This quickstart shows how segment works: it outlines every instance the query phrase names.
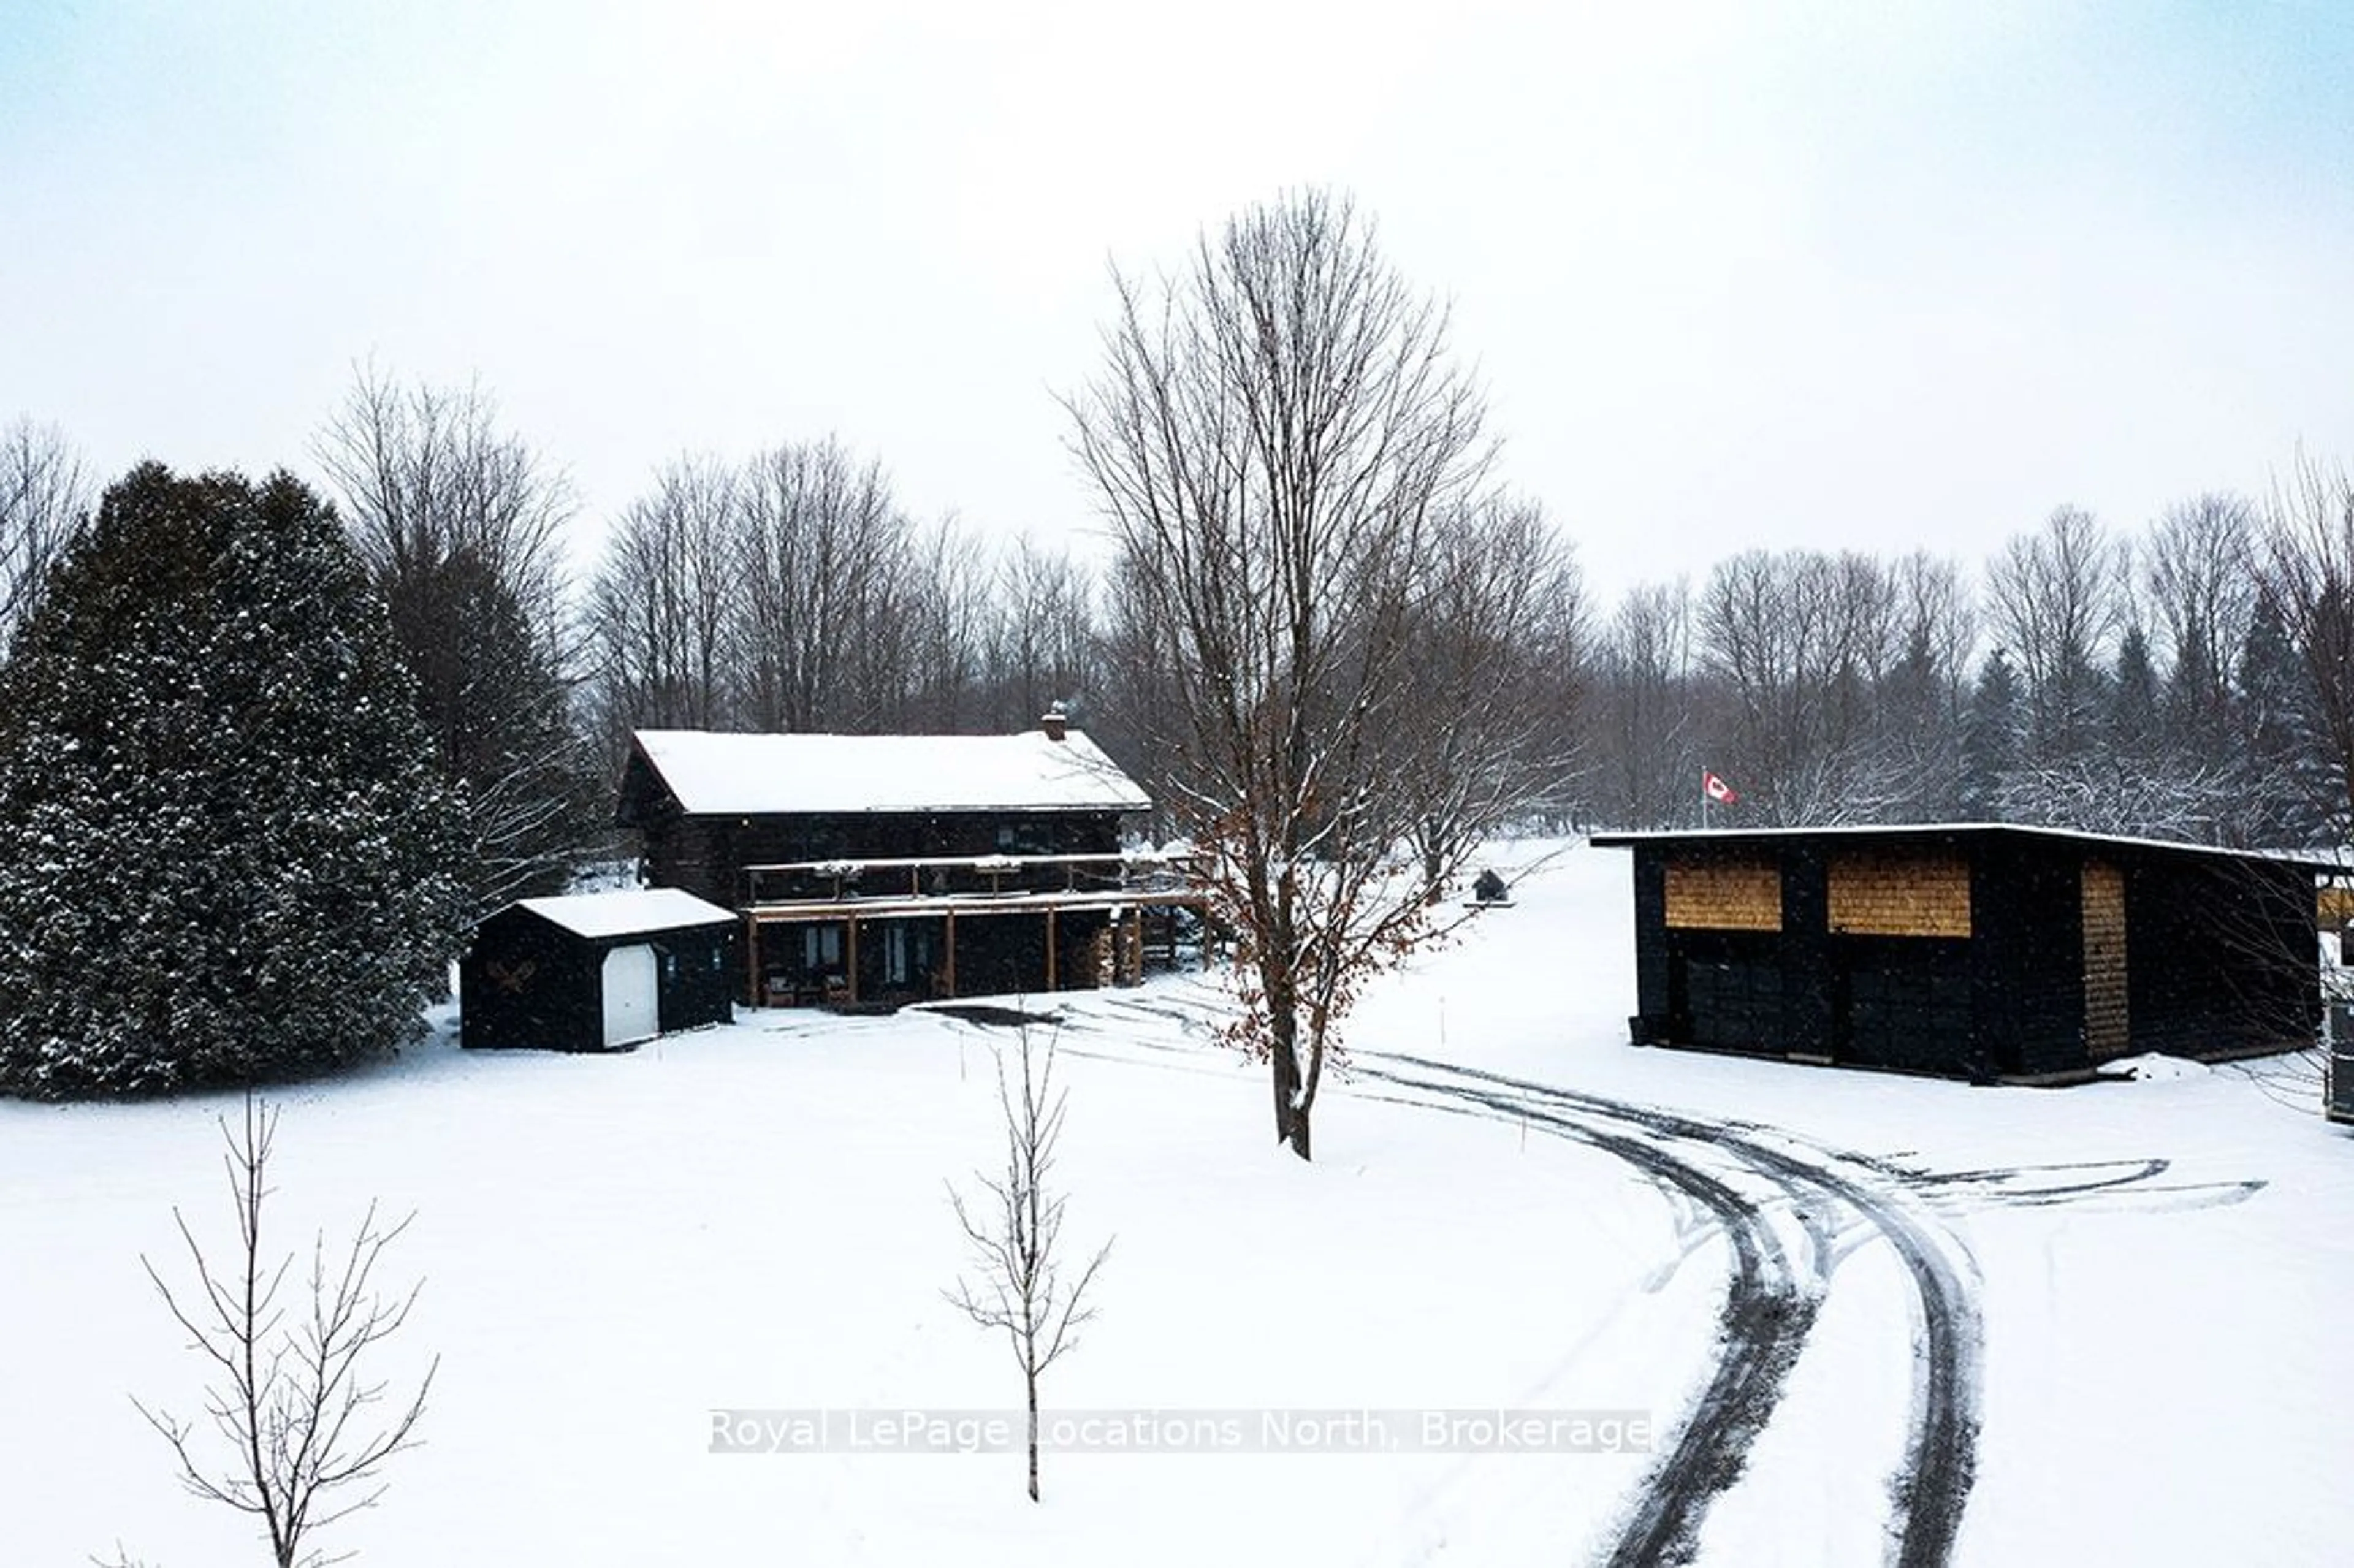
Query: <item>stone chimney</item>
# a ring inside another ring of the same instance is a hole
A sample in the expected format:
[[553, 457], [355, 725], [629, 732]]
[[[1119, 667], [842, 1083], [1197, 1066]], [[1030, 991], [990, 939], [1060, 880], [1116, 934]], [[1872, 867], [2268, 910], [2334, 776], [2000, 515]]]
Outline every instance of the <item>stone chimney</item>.
[[1065, 741], [1067, 731], [1067, 716], [1062, 705], [1058, 703], [1051, 705], [1038, 722], [1046, 738], [1054, 742]]

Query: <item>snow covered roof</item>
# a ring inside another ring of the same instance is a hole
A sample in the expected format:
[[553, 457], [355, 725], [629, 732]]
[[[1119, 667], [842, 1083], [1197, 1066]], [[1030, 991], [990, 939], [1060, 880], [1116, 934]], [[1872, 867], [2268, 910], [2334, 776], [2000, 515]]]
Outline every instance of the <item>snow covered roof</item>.
[[733, 924], [735, 914], [678, 889], [655, 888], [532, 898], [518, 901], [520, 906], [578, 936], [593, 938], [658, 932], [716, 924]]
[[991, 736], [859, 736], [647, 730], [635, 734], [636, 747], [684, 811], [691, 815], [817, 812], [890, 812], [991, 810], [1132, 811], [1150, 810], [1150, 799], [1082, 732], [1073, 729], [1059, 742], [1039, 731]]
[[1965, 835], [2011, 834], [2078, 843], [2277, 862], [2325, 872], [2346, 869], [2326, 852], [2285, 852], [2268, 850], [2237, 850], [2190, 842], [2026, 824], [1975, 821], [1968, 822], [1721, 828], [1696, 830], [1649, 830], [1593, 833], [1587, 842], [1599, 847], [1621, 847], [1649, 842], [1726, 843], [1816, 838], [1947, 838]]

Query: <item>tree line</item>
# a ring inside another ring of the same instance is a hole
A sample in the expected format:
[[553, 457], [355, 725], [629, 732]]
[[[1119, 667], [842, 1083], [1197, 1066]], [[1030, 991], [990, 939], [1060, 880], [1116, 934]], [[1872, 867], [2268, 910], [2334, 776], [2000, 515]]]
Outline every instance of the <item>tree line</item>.
[[2239, 847], [2305, 847], [2345, 842], [2354, 813], [2348, 613], [2354, 567], [2354, 490], [2342, 471], [2303, 457], [2265, 501], [2219, 492], [2185, 498], [2132, 534], [2069, 505], [2013, 535], [1973, 574], [1948, 557], [1755, 549], [1719, 562], [1696, 588], [1685, 579], [1632, 589], [1596, 630], [1586, 740], [1593, 749], [1584, 808], [1612, 825], [1669, 828], [1698, 821], [1700, 768], [1712, 767], [1738, 784], [1744, 798], [1727, 821], [1775, 825], [1973, 820], [2062, 826]]
[[[1744, 796], [1727, 821], [1770, 824], [1969, 820], [2038, 822], [2242, 846], [2334, 842], [2354, 823], [2353, 489], [2343, 471], [2301, 456], [2269, 496], [2192, 495], [2131, 532], [2064, 504], [1972, 569], [1953, 556], [1747, 548], [1692, 580], [1639, 584], [1603, 609], [1589, 604], [1571, 544], [1537, 503], [1491, 489], [1441, 507], [1394, 546], [1430, 565], [1412, 639], [1392, 639], [1416, 682], [1382, 718], [1395, 752], [1430, 764], [1385, 774], [1413, 802], [1401, 831], [1418, 841], [1479, 817], [1449, 797], [1495, 799], [1532, 821], [1657, 828], [1697, 823], [1701, 768], [1722, 772]], [[1002, 733], [1064, 703], [1150, 785], [1179, 788], [1180, 762], [1150, 720], [1185, 678], [1167, 604], [1150, 602], [1149, 564], [1123, 535], [1108, 568], [1023, 536], [996, 543], [949, 520], [920, 524], [897, 502], [885, 466], [830, 436], [729, 461], [682, 456], [620, 511], [585, 573], [564, 552], [579, 505], [559, 469], [500, 422], [481, 387], [402, 387], [366, 369], [313, 444], [326, 491], [389, 614], [441, 774], [470, 791], [468, 883], [481, 909], [558, 885], [603, 844], [603, 797], [632, 730], [647, 727], [898, 733]], [[62, 433], [22, 418], [0, 434], [0, 639], [18, 621], [96, 497], [89, 469]], [[1246, 619], [1272, 607], [1287, 566], [1319, 593], [1372, 601], [1378, 551], [1328, 540], [1326, 561], [1232, 539], [1232, 577], [1206, 585], [1220, 609]], [[1206, 652], [1238, 670], [1247, 651], [1213, 644]]]
[[[432, 943], [516, 895], [561, 889], [588, 863], [612, 858], [610, 791], [632, 730], [648, 727], [914, 733], [1008, 732], [1059, 702], [1161, 802], [1155, 832], [1192, 840], [1245, 977], [1239, 1038], [1274, 1062], [1278, 1135], [1303, 1155], [1325, 1047], [1363, 981], [1444, 924], [1433, 910], [1483, 838], [1515, 826], [1678, 827], [1699, 816], [1703, 767], [1739, 788], [1732, 823], [2014, 820], [2250, 846], [2344, 842], [2354, 829], [2354, 490], [2341, 470], [2300, 456], [2267, 496], [2191, 496], [2132, 534], [2064, 505], [1980, 562], [1758, 547], [1596, 606], [1566, 532], [1505, 477], [1479, 383], [1456, 355], [1446, 307], [1397, 273], [1347, 197], [1313, 190], [1278, 197], [1207, 231], [1175, 271], [1115, 275], [1099, 368], [1064, 397], [1069, 455], [1092, 493], [1103, 548], [1090, 556], [912, 515], [879, 459], [829, 435], [746, 454], [683, 453], [609, 518], [593, 559], [567, 551], [583, 508], [558, 464], [505, 424], [483, 388], [409, 384], [366, 366], [311, 443], [318, 479], [182, 478], [146, 463], [100, 495], [67, 437], [21, 418], [0, 440], [0, 919], [43, 938], [0, 944], [0, 993], [44, 996], [91, 953], [48, 951], [113, 905], [148, 840], [195, 863], [271, 863], [295, 853], [286, 824], [327, 811], [289, 764], [335, 702], [361, 701], [375, 726], [312, 783], [390, 804], [367, 780], [398, 778], [419, 828], [377, 863], [427, 868], [451, 900], [407, 917]], [[323, 969], [357, 916], [324, 871], [313, 895], [287, 893], [272, 929], [318, 928]], [[48, 1057], [23, 1023], [25, 1058], [63, 1086], [177, 1085], [173, 1072], [87, 1078], [93, 1056]], [[181, 795], [147, 802], [187, 836], [146, 835], [110, 801], [180, 779]], [[375, 993], [402, 1006], [424, 948], [387, 966]], [[160, 986], [148, 1025], [169, 1033], [186, 989]], [[258, 768], [286, 798], [202, 769]], [[156, 905], [114, 928], [154, 943]], [[215, 1076], [239, 1077], [237, 1049], [217, 1042]], [[393, 844], [381, 821], [344, 845]], [[154, 865], [155, 886], [186, 884], [186, 867]], [[212, 667], [267, 654], [271, 670]]]

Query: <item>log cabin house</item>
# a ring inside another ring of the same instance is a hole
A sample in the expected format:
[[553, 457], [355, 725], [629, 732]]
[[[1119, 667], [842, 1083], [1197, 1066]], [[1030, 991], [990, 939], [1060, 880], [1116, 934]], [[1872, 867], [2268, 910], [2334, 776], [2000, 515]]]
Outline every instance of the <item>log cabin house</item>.
[[750, 1004], [877, 1009], [958, 996], [1046, 992], [1139, 978], [1150, 949], [1173, 953], [1179, 915], [1204, 905], [1178, 862], [1122, 847], [1123, 825], [1151, 808], [1148, 796], [1082, 733], [1050, 713], [1036, 730], [1012, 736], [856, 736], [649, 730], [636, 733], [622, 779], [617, 821], [640, 837], [645, 879], [727, 906], [740, 918], [741, 1000]]
[[1638, 1007], [1629, 1022], [1634, 1042], [2002, 1081], [2058, 1082], [2091, 1077], [2109, 1059], [2151, 1052], [2210, 1060], [2310, 1046], [2319, 1017], [2315, 877], [2335, 868], [2324, 862], [2021, 826], [1936, 825], [1595, 834], [1592, 844], [1632, 849]]

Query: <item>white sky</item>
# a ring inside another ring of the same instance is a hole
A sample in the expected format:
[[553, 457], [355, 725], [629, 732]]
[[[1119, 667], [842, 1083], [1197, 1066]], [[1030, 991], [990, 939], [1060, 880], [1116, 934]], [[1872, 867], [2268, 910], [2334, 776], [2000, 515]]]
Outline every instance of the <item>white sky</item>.
[[1352, 191], [1407, 275], [1454, 302], [1458, 349], [1480, 366], [1511, 482], [1549, 503], [1606, 595], [1753, 544], [1944, 549], [1971, 558], [2067, 501], [2126, 526], [2201, 488], [2261, 489], [2297, 450], [2354, 461], [2354, 5], [2291, 3], [1537, 5], [1060, 4], [715, 4], [0, 1], [0, 413], [60, 425], [107, 475], [150, 453], [177, 467], [314, 468], [307, 445], [366, 357], [403, 380], [482, 381], [514, 428], [575, 477], [583, 550], [669, 457], [834, 435], [885, 461], [911, 511], [1059, 538], [1093, 525], [1055, 397], [1093, 374], [1109, 263], [1153, 268], [1239, 207], [1305, 183]]

